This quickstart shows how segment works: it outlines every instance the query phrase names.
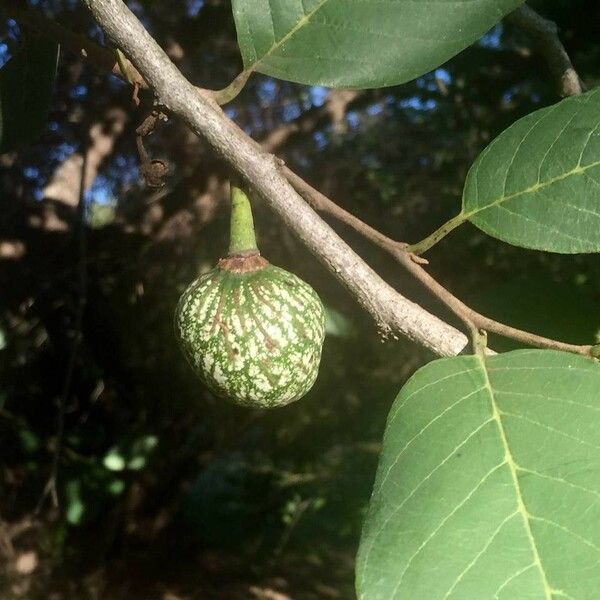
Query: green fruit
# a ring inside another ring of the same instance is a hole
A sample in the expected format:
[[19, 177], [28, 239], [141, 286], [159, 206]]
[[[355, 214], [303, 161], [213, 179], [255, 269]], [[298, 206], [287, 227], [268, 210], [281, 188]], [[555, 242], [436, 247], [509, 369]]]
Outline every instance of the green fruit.
[[285, 405], [302, 397], [312, 386], [317, 376], [324, 336], [324, 308], [315, 291], [295, 275], [268, 263], [253, 246], [253, 240], [244, 239], [243, 245], [251, 247], [241, 251], [234, 243], [234, 222], [232, 216], [232, 245], [235, 251], [219, 261], [217, 267], [200, 277], [188, 287], [181, 297], [175, 315], [176, 333], [187, 360], [203, 382], [216, 394], [230, 399], [241, 405], [266, 408]]

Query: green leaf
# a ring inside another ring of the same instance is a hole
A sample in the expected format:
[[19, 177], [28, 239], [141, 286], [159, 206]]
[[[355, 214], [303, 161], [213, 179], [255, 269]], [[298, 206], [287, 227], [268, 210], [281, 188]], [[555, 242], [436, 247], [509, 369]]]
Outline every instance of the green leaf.
[[104, 467], [109, 470], [117, 472], [125, 469], [126, 465], [126, 460], [121, 453], [117, 447], [110, 449], [108, 453], [104, 456], [103, 463]]
[[474, 355], [434, 361], [416, 373], [399, 394], [389, 415], [374, 491], [362, 534], [357, 567], [357, 589], [360, 600], [393, 600], [423, 598], [430, 600], [550, 600], [554, 598], [596, 599], [600, 584], [600, 364], [580, 356], [551, 351], [520, 350], [482, 360]]
[[77, 525], [81, 523], [86, 511], [86, 507], [83, 501], [82, 497], [81, 482], [78, 480], [69, 480], [65, 487], [65, 493], [67, 502], [66, 511], [66, 520], [72, 525]]
[[600, 87], [581, 95], [568, 98], [555, 105], [534, 112], [518, 121], [505, 131], [488, 146], [471, 167], [465, 184], [462, 215], [488, 234], [517, 246], [564, 253], [600, 252]]
[[325, 304], [325, 329], [326, 335], [343, 338], [347, 338], [352, 336], [356, 333], [356, 329], [350, 319], [349, 319], [343, 314], [332, 307]]
[[279, 78], [306, 84], [357, 88], [390, 86], [411, 80], [435, 68], [474, 42], [505, 15], [521, 4], [522, 0], [421, 1], [409, 0], [274, 0], [233, 0], [233, 10], [245, 71], [256, 71]]
[[19, 53], [9, 60], [0, 71], [0, 152], [12, 151], [35, 140], [45, 129], [50, 102], [56, 74], [59, 52], [59, 45], [53, 41], [40, 38], [30, 38]]

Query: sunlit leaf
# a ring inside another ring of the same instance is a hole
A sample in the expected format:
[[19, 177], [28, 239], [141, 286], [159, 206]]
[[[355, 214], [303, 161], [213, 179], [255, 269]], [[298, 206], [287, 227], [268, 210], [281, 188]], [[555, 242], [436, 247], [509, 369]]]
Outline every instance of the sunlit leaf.
[[348, 337], [352, 335], [356, 332], [355, 328], [350, 320], [345, 315], [333, 308], [326, 305], [325, 308], [325, 331], [327, 335], [339, 337]]
[[523, 350], [491, 357], [485, 361], [473, 356], [438, 360], [419, 370], [401, 391], [389, 415], [374, 491], [362, 536], [357, 567], [357, 587], [360, 600], [447, 599], [547, 600], [555, 597], [597, 599], [600, 576], [600, 364], [583, 357], [551, 351]]
[[120, 479], [113, 479], [108, 484], [108, 490], [109, 494], [116, 496], [121, 494], [125, 489], [125, 482]]
[[103, 464], [107, 470], [118, 472], [125, 469], [126, 465], [126, 460], [120, 452], [118, 448], [113, 448], [106, 454], [103, 460]]
[[134, 470], [140, 470], [144, 468], [147, 464], [147, 460], [145, 456], [139, 455], [129, 460], [127, 464], [127, 468]]
[[59, 53], [59, 45], [48, 38], [29, 38], [21, 51], [7, 62], [0, 71], [0, 153], [14, 150], [35, 140], [45, 129], [52, 91], [54, 86]]
[[600, 252], [600, 87], [581, 95], [568, 98], [555, 105], [536, 111], [518, 121], [492, 142], [483, 152], [470, 169], [464, 191], [462, 215], [490, 235], [518, 246], [564, 253]]
[[383, 87], [408, 81], [435, 68], [475, 41], [506, 14], [518, 6], [522, 0], [471, 0], [467, 2], [439, 2], [407, 0], [307, 0], [301, 2], [297, 0], [233, 0], [233, 11], [245, 69], [300, 83], [344, 87]]
[[119, 446], [115, 446], [108, 451], [103, 460], [103, 464], [106, 469], [117, 472], [125, 469], [136, 470], [140, 470], [146, 467], [150, 455], [157, 446], [159, 441], [157, 436], [153, 435], [146, 435], [141, 437], [128, 440], [123, 443]]
[[82, 498], [81, 489], [81, 483], [78, 479], [68, 481], [65, 487], [65, 492], [67, 504], [66, 509], [66, 520], [72, 525], [78, 525], [82, 520], [86, 511], [86, 508]]
[[25, 428], [21, 428], [18, 433], [21, 443], [23, 449], [25, 453], [31, 454], [35, 452], [39, 449], [40, 445], [40, 441], [38, 436], [34, 432], [30, 430]]

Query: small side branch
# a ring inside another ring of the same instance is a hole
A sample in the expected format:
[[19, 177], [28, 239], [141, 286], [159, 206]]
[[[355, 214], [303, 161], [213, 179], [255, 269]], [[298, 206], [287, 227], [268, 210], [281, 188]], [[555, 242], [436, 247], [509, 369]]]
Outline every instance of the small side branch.
[[87, 299], [87, 247], [85, 231], [85, 186], [89, 149], [87, 142], [83, 154], [79, 190], [79, 196], [77, 208], [77, 228], [76, 232], [78, 261], [77, 266], [77, 295], [75, 309], [74, 328], [62, 392], [58, 400], [58, 420], [56, 438], [50, 473], [33, 514], [39, 514], [43, 508], [47, 499], [50, 498], [54, 508], [59, 508], [58, 485], [58, 479], [60, 463], [63, 451], [66, 410], [70, 395], [82, 336], [83, 317]]
[[408, 245], [391, 239], [359, 219], [336, 204], [326, 196], [311, 186], [285, 166], [284, 173], [292, 185], [298, 192], [315, 210], [329, 215], [344, 223], [387, 252], [426, 288], [455, 314], [467, 327], [472, 332], [481, 330], [501, 335], [535, 347], [560, 350], [592, 357], [592, 346], [569, 344], [515, 328], [492, 319], [473, 310], [450, 292], [426, 271], [422, 265], [427, 262], [406, 250]]
[[200, 136], [247, 182], [349, 290], [356, 299], [375, 319], [383, 331], [393, 335], [403, 334], [441, 356], [455, 355], [464, 349], [467, 339], [463, 334], [408, 300], [389, 286], [374, 272], [316, 215], [302, 201], [301, 196], [316, 208], [329, 213], [354, 228], [386, 250], [464, 321], [470, 330], [485, 329], [541, 347], [560, 349], [590, 356], [592, 347], [570, 345], [515, 329], [487, 318], [468, 308], [426, 272], [421, 265], [425, 261], [406, 251], [406, 245], [390, 239], [340, 208], [286, 168], [241, 131], [220, 110], [213, 94], [195, 87], [185, 80], [127, 7], [118, 0], [84, 0], [96, 19], [118, 48], [122, 48], [147, 83], [166, 106]]
[[120, 48], [133, 63], [167, 109], [189, 126], [192, 131], [204, 138], [208, 145], [245, 183], [251, 193], [256, 193], [282, 220], [349, 291], [358, 303], [371, 314], [384, 336], [405, 336], [440, 356], [452, 356], [461, 353], [469, 341], [464, 334], [409, 300], [388, 284], [361, 259], [315, 212], [311, 210], [283, 176], [280, 163], [235, 126], [220, 109], [214, 100], [199, 92], [197, 88], [187, 81], [134, 15], [121, 0], [83, 0], [116, 48]]
[[525, 4], [507, 16], [507, 20], [521, 29], [526, 31], [530, 34], [539, 50], [543, 55], [554, 78], [558, 84], [560, 94], [564, 97], [579, 94], [584, 90], [583, 85], [559, 37], [557, 24], [543, 17]]

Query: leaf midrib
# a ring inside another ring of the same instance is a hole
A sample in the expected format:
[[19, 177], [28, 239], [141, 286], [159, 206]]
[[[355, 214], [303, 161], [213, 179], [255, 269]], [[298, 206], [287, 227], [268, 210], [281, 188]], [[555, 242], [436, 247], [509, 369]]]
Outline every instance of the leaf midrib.
[[600, 160], [584, 166], [579, 165], [563, 174], [543, 182], [539, 182], [523, 190], [507, 195], [502, 195], [483, 207], [477, 208], [468, 212], [462, 212], [463, 219], [466, 220], [479, 213], [499, 205], [515, 198], [542, 190], [560, 181], [576, 175], [582, 174], [592, 168], [600, 166]]
[[518, 480], [516, 463], [513, 458], [509, 445], [505, 429], [501, 419], [501, 413], [496, 402], [495, 395], [490, 380], [485, 358], [478, 355], [477, 358], [480, 363], [484, 374], [485, 386], [489, 393], [492, 411], [492, 416], [498, 427], [501, 440], [505, 453], [505, 461], [508, 466], [515, 489], [517, 504], [517, 511], [521, 514], [534, 559], [534, 563], [537, 567], [544, 587], [544, 591], [546, 600], [552, 600], [552, 595], [554, 591], [548, 581], [531, 527], [530, 516], [525, 505]]
[[[290, 31], [278, 41], [276, 41], [261, 57], [245, 70], [251, 72], [256, 70], [266, 58], [270, 56], [281, 47], [309, 22], [314, 16], [329, 0], [321, 0], [309, 13], [305, 13], [304, 15]], [[275, 38], [275, 29], [273, 26], [273, 34]], [[271, 14], [271, 21], [272, 19], [272, 12]]]

